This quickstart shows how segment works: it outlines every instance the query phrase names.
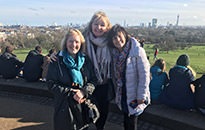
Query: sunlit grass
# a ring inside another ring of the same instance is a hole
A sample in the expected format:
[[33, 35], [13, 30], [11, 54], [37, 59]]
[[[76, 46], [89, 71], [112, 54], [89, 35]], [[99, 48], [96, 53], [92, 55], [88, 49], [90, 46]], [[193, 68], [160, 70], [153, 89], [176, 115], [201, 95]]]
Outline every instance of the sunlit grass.
[[[168, 53], [165, 51], [159, 51], [158, 56], [158, 58], [161, 58], [165, 60], [166, 64], [166, 71], [169, 72], [170, 68], [172, 68], [176, 63], [177, 58], [181, 55], [184, 54], [188, 54], [190, 58], [190, 66], [195, 70], [193, 71], [197, 72], [197, 77], [199, 77], [203, 74], [205, 74], [205, 46], [192, 46], [191, 48], [187, 48], [183, 50], [169, 51]], [[147, 54], [150, 58], [150, 60], [149, 61], [152, 66], [155, 61], [154, 59], [153, 61], [154, 53], [155, 49], [152, 49], [153, 45], [145, 45], [145, 49], [147, 53]]]
[[[161, 58], [165, 60], [166, 64], [166, 71], [169, 72], [170, 68], [172, 68], [175, 64], [178, 57], [182, 54], [188, 54], [190, 58], [190, 65], [197, 73], [197, 77], [199, 77], [203, 74], [205, 74], [205, 46], [192, 46], [191, 48], [187, 48], [183, 50], [168, 51], [170, 52], [167, 53], [166, 51], [159, 51], [158, 56], [158, 58]], [[145, 48], [147, 54], [150, 58], [149, 60], [152, 66], [155, 61], [154, 59], [153, 61], [154, 53], [155, 49], [152, 49], [153, 45], [151, 44], [145, 44], [144, 48]], [[22, 49], [16, 50], [14, 51], [18, 58], [19, 59], [22, 61], [24, 61], [29, 51], [33, 49]], [[47, 50], [44, 49], [43, 51], [43, 55], [47, 55], [48, 54]]]
[[[32, 49], [28, 48], [25, 48], [27, 49], [22, 49], [14, 50], [14, 52], [17, 56], [18, 59], [22, 61], [25, 61], [26, 56], [27, 56], [30, 50], [34, 50], [31, 48]], [[44, 52], [41, 54], [46, 55], [48, 54], [48, 51], [45, 49], [44, 48], [42, 52]]]

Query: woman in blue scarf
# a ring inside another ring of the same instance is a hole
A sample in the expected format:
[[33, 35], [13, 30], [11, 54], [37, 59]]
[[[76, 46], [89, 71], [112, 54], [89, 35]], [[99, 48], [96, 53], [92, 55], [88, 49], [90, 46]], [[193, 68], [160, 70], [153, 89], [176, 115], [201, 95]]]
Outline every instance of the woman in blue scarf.
[[90, 122], [90, 116], [86, 115], [87, 111], [85, 105], [85, 99], [87, 103], [89, 98], [92, 94], [95, 88], [95, 83], [96, 79], [95, 74], [93, 71], [93, 66], [87, 57], [83, 54], [85, 43], [84, 38], [79, 30], [75, 29], [69, 29], [68, 33], [64, 37], [61, 44], [61, 50], [58, 55], [56, 61], [49, 65], [47, 76], [48, 87], [50, 91], [54, 93], [56, 101], [55, 103], [54, 124], [54, 130], [77, 130], [86, 128]]

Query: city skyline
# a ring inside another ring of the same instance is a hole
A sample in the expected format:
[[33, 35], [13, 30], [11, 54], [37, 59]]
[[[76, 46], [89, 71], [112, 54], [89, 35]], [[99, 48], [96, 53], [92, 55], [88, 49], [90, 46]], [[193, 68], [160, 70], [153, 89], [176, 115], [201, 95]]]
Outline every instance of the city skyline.
[[110, 20], [113, 25], [117, 23], [123, 25], [125, 21], [127, 25], [134, 26], [142, 24], [140, 23], [147, 23], [152, 22], [153, 17], [157, 19], [157, 25], [166, 25], [169, 23], [175, 25], [177, 21], [177, 15], [181, 16], [179, 17], [179, 25], [194, 26], [205, 26], [205, 8], [205, 1], [201, 0], [146, 0], [142, 1], [138, 0], [114, 0], [110, 1], [106, 0], [102, 1], [90, 0], [42, 0], [44, 1], [38, 0], [33, 1], [21, 0], [0, 0], [1, 3], [0, 8], [0, 23], [3, 23], [3, 25], [12, 25], [16, 24], [23, 25], [39, 26], [44, 25], [51, 25], [55, 22], [58, 25], [66, 25], [70, 23], [77, 24], [84, 24], [88, 23], [94, 13], [98, 11], [102, 11], [106, 13]]

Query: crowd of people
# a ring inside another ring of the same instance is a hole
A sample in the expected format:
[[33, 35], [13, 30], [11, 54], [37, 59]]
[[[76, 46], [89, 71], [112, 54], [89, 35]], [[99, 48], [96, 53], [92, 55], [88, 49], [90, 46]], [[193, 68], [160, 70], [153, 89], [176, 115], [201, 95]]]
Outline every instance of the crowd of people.
[[[124, 115], [124, 130], [136, 130], [138, 117], [149, 104], [165, 104], [172, 107], [185, 110], [198, 109], [200, 112], [205, 113], [205, 102], [202, 100], [205, 99], [203, 92], [205, 92], [204, 82], [205, 75], [199, 79], [195, 80], [196, 75], [189, 63], [190, 61], [189, 56], [185, 54], [179, 56], [174, 67], [169, 70], [169, 76], [166, 72], [166, 65], [164, 59], [157, 59], [158, 49], [156, 49], [154, 56], [155, 61], [154, 65], [150, 67], [149, 60], [144, 49], [144, 39], [140, 41], [133, 37], [121, 26], [117, 24], [112, 26], [109, 19], [104, 12], [96, 12], [91, 19], [88, 25], [82, 33], [77, 29], [70, 28], [63, 38], [60, 46], [61, 50], [57, 53], [55, 49], [50, 50], [48, 55], [42, 56], [42, 49], [39, 45], [29, 52], [24, 62], [20, 61], [13, 52], [12, 46], [7, 46], [4, 53], [0, 57], [0, 74], [4, 78], [15, 78], [16, 76], [23, 77], [26, 81], [33, 82], [41, 79], [47, 83], [48, 88], [55, 96], [54, 127], [55, 130], [84, 130], [88, 129], [90, 123], [95, 123], [97, 130], [103, 130], [105, 125], [109, 110], [109, 105], [111, 100], [115, 100], [117, 105]], [[192, 90], [191, 84], [195, 85], [195, 91]]]
[[17, 76], [23, 78], [27, 81], [32, 82], [38, 81], [42, 78], [44, 78], [47, 72], [48, 66], [48, 65], [50, 62], [50, 60], [42, 60], [49, 57], [52, 53], [56, 51], [57, 50], [53, 49], [50, 50], [48, 55], [47, 56], [43, 56], [42, 53], [42, 47], [40, 46], [36, 46], [35, 49], [30, 51], [27, 56], [24, 62], [19, 60], [16, 55], [15, 55], [13, 46], [9, 45], [5, 47], [5, 51], [0, 56], [0, 76], [1, 74], [3, 78], [8, 79], [16, 78]]

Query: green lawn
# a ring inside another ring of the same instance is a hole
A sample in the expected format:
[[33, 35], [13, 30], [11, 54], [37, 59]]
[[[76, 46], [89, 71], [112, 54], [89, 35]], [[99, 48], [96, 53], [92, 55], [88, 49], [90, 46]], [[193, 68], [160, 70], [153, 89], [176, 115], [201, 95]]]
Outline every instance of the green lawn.
[[[203, 72], [204, 75], [205, 73], [205, 46], [192, 46], [191, 48], [187, 48], [184, 50], [169, 51], [168, 53], [165, 51], [159, 51], [158, 56], [158, 58], [161, 58], [165, 60], [166, 64], [166, 71], [168, 72], [170, 68], [172, 68], [175, 64], [178, 57], [182, 54], [188, 54], [190, 58], [190, 66], [195, 70], [193, 71], [197, 72], [197, 78], [201, 76]], [[154, 61], [153, 59], [155, 50], [153, 49], [152, 48], [153, 45], [145, 45], [145, 49], [147, 54], [150, 58], [150, 64], [153, 65]]]
[[[169, 51], [168, 53], [164, 51], [159, 51], [158, 56], [158, 58], [161, 58], [165, 60], [166, 64], [166, 71], [168, 72], [170, 68], [172, 68], [175, 64], [178, 57], [182, 54], [188, 54], [190, 58], [190, 65], [197, 73], [197, 78], [201, 76], [203, 74], [205, 74], [205, 46], [193, 46], [190, 48], [186, 48], [185, 50]], [[144, 48], [145, 48], [147, 54], [150, 58], [149, 60], [151, 65], [153, 64], [155, 60], [153, 60], [154, 51], [156, 50], [152, 49], [153, 45], [151, 44], [145, 44]], [[14, 51], [17, 56], [20, 60], [24, 61], [28, 53], [31, 49], [19, 49]], [[43, 55], [47, 55], [48, 54], [47, 50], [43, 50]]]
[[[34, 50], [31, 48], [32, 49], [29, 48], [25, 48], [27, 49], [22, 49], [14, 50], [14, 52], [17, 56], [18, 59], [22, 61], [25, 61], [25, 59], [30, 50]], [[43, 54], [43, 55], [47, 55], [48, 53], [49, 52], [45, 49], [42, 50]]]

